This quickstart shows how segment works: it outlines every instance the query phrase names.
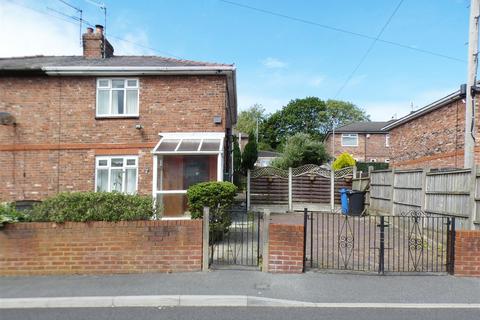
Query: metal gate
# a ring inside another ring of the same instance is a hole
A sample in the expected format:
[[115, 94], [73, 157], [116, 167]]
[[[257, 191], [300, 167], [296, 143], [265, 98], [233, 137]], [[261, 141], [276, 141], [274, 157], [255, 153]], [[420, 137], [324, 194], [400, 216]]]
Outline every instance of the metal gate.
[[211, 227], [220, 221], [215, 221], [215, 217], [211, 217], [210, 222], [210, 232], [209, 263], [211, 267], [232, 266], [258, 267], [261, 257], [261, 230], [262, 214], [258, 212], [247, 211], [246, 208], [229, 210], [227, 218], [228, 222], [224, 228], [213, 228]]
[[321, 269], [377, 272], [381, 274], [388, 272], [404, 272], [453, 273], [455, 230], [455, 217], [431, 216], [421, 212], [413, 211], [397, 216], [347, 216], [339, 213], [319, 212], [309, 212], [305, 209], [304, 213], [305, 235], [305, 269]]

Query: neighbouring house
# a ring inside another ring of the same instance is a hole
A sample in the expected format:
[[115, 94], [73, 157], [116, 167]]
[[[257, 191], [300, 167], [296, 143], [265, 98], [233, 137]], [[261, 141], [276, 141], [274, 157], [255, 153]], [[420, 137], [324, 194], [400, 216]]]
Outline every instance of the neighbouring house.
[[328, 152], [335, 158], [345, 152], [349, 153], [356, 161], [363, 162], [390, 162], [390, 136], [388, 131], [381, 129], [393, 121], [382, 122], [366, 121], [364, 122], [355, 122], [341, 126], [332, 131], [328, 132], [324, 140]]
[[[465, 95], [462, 91], [458, 90], [385, 126], [384, 130], [390, 131], [390, 140], [392, 147], [391, 165], [395, 168], [464, 168], [464, 156], [465, 108]], [[476, 163], [480, 163], [480, 146], [477, 139], [475, 150]]]
[[271, 151], [258, 151], [258, 158], [254, 166], [263, 167], [271, 166], [272, 161], [280, 157], [281, 157], [282, 154], [277, 152]]
[[237, 111], [236, 92], [236, 71], [233, 65], [180, 60], [155, 56], [115, 56], [113, 47], [104, 37], [102, 26], [98, 25], [95, 31], [89, 27], [83, 37], [83, 56], [41, 56], [0, 58], [0, 110], [2, 117], [0, 128], [0, 201], [40, 200], [64, 191], [114, 191], [152, 195], [161, 206], [164, 217], [182, 217], [187, 210], [186, 191], [189, 186], [198, 182], [224, 179], [224, 174], [231, 176], [232, 127], [236, 122]]

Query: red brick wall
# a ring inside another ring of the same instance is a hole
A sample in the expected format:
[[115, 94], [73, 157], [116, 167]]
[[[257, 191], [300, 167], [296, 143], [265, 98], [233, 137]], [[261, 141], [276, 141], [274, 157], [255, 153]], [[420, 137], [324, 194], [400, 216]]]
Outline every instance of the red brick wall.
[[[23, 200], [38, 200], [62, 191], [94, 191], [94, 160], [96, 155], [139, 155], [139, 194], [151, 194], [152, 158], [150, 151], [159, 140], [158, 132], [186, 132], [205, 131], [222, 132], [226, 130], [227, 117], [226, 108], [226, 78], [222, 76], [147, 76], [139, 77], [140, 94], [139, 111], [140, 117], [131, 119], [95, 119], [96, 103], [96, 77], [54, 77], [40, 76], [36, 77], [0, 77], [0, 111], [5, 111], [15, 115], [17, 126], [0, 126], [0, 191], [0, 201]], [[213, 118], [216, 114], [222, 117], [222, 124], [213, 124]], [[144, 130], [134, 129], [136, 124], [144, 125]]]
[[304, 229], [303, 225], [270, 224], [269, 233], [269, 250], [268, 271], [275, 273], [302, 273], [303, 269], [304, 251], [303, 253], [304, 233]]
[[463, 155], [465, 112], [465, 105], [460, 99], [447, 105], [393, 129], [390, 132], [390, 137], [392, 148], [392, 154], [391, 165], [396, 168], [422, 168], [426, 167], [439, 168], [459, 168], [463, 167]]
[[[385, 162], [385, 160], [390, 158], [390, 147], [386, 147], [386, 134], [372, 134], [366, 139], [366, 134], [360, 133], [358, 135], [358, 146], [354, 147], [342, 147], [341, 141], [342, 133], [335, 133], [335, 157], [336, 157], [345, 152], [350, 154], [359, 161], [364, 162], [370, 162], [373, 158], [378, 162]], [[330, 135], [325, 142], [329, 154], [333, 154], [332, 140], [334, 135]]]
[[49, 223], [24, 223], [8, 224], [0, 230], [0, 275], [10, 275], [99, 274], [200, 271], [202, 262], [202, 220], [181, 220], [179, 221], [151, 221], [70, 223], [61, 224]]
[[455, 275], [464, 276], [480, 276], [480, 231], [478, 230], [476, 231], [456, 231], [455, 244], [455, 264], [454, 271]]

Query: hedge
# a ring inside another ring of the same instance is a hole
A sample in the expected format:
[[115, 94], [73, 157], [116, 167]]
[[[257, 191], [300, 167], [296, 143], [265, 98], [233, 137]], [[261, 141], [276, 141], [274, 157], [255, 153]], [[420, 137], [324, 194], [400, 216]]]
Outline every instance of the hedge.
[[357, 171], [368, 172], [368, 167], [373, 167], [373, 170], [384, 170], [389, 168], [389, 164], [384, 162], [358, 162], [356, 163]]
[[36, 205], [28, 212], [30, 221], [47, 222], [55, 222], [60, 223], [68, 221], [76, 222], [99, 221], [117, 221], [146, 220], [150, 219], [154, 213], [152, 197], [147, 196], [131, 195], [115, 192], [74, 192], [70, 193], [60, 193], [53, 197], [47, 199], [41, 203]]

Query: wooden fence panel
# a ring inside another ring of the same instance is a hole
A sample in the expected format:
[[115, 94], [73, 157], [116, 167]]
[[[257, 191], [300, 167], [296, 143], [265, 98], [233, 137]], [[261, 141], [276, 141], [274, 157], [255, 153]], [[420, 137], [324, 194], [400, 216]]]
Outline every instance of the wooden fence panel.
[[391, 211], [392, 190], [393, 176], [391, 170], [381, 170], [377, 171], [372, 171], [370, 178], [370, 211], [377, 213], [390, 213]]
[[394, 182], [393, 203], [393, 215], [399, 215], [414, 210], [418, 210], [422, 209], [423, 203], [422, 181], [423, 177], [423, 170], [410, 170], [408, 171], [395, 171]]
[[281, 178], [273, 176], [268, 177], [264, 176], [265, 177], [252, 178], [250, 183], [251, 187], [251, 204], [288, 204], [288, 179]]
[[469, 216], [471, 211], [470, 192], [471, 183], [470, 180], [470, 170], [455, 170], [457, 171], [439, 172], [433, 172], [427, 173], [426, 182], [426, 206], [425, 211], [435, 214], [465, 216]]

